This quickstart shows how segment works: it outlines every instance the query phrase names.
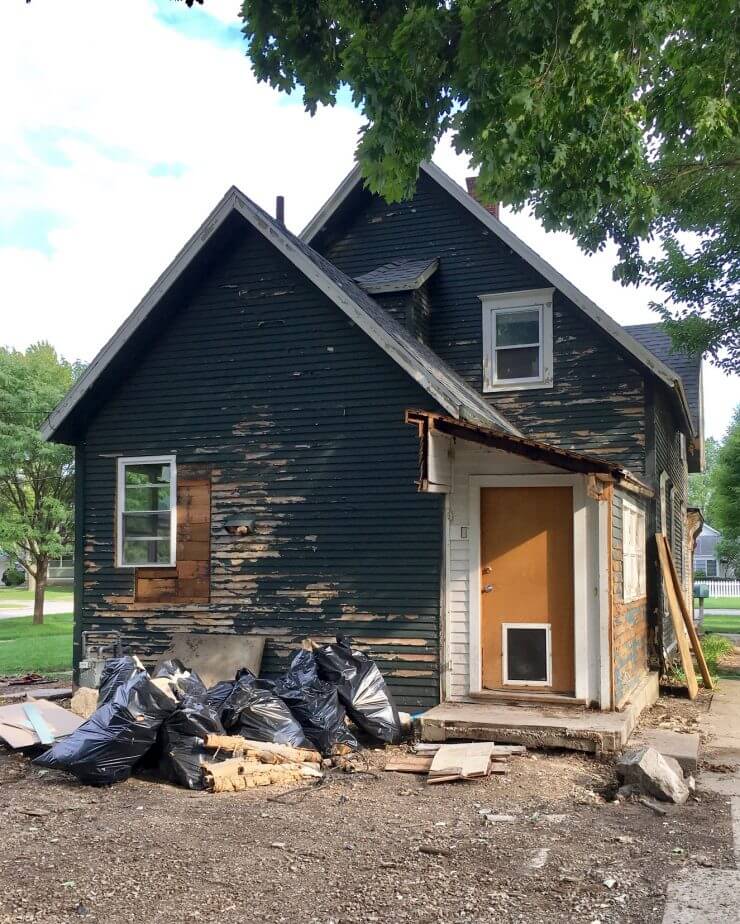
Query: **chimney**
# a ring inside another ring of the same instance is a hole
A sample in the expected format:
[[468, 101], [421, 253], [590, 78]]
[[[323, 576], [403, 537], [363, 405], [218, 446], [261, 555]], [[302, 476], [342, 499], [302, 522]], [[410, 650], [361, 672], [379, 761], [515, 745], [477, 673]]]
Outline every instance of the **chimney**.
[[284, 196], [278, 195], [276, 198], [276, 219], [280, 224], [284, 224], [285, 214], [285, 205]]
[[478, 201], [487, 211], [497, 219], [500, 218], [499, 213], [500, 203], [487, 204], [486, 202], [482, 201], [476, 193], [476, 188], [478, 177], [476, 176], [466, 178], [467, 193]]

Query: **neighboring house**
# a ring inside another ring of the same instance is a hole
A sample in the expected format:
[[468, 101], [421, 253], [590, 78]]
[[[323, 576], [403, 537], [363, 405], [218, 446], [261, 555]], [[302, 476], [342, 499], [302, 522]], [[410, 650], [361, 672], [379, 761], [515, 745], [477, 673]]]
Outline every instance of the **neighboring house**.
[[73, 584], [74, 580], [74, 558], [69, 556], [53, 559], [49, 562], [48, 571], [48, 583], [57, 585]]
[[735, 577], [733, 569], [719, 559], [716, 548], [717, 544], [721, 538], [721, 533], [705, 522], [697, 542], [694, 560], [694, 572], [701, 572], [708, 578], [731, 578]]
[[7, 554], [0, 551], [0, 583], [2, 583], [2, 579], [5, 572], [11, 564], [11, 559]]
[[262, 670], [276, 672], [302, 639], [350, 635], [378, 661], [401, 704], [424, 707], [446, 700], [542, 697], [615, 709], [633, 695], [674, 639], [662, 611], [653, 532], [666, 531], [682, 581], [691, 582], [686, 503], [687, 471], [700, 471], [703, 452], [700, 357], [681, 367], [617, 324], [436, 166], [423, 165], [414, 198], [391, 206], [367, 192], [355, 169], [298, 239], [236, 189], [230, 190], [44, 425], [45, 438], [76, 446], [76, 663], [83, 629], [101, 635], [118, 629], [126, 647], [152, 662], [167, 646], [172, 632], [260, 634], [268, 638]]

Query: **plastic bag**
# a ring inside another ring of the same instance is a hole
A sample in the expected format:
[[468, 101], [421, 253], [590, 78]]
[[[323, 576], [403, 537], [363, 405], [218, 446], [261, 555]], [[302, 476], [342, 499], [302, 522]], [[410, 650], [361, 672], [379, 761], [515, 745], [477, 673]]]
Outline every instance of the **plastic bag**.
[[208, 688], [206, 695], [208, 703], [216, 709], [220, 714], [226, 702], [233, 692], [238, 682], [243, 679], [245, 684], [256, 683], [257, 677], [247, 668], [243, 668], [236, 672], [235, 680], [227, 681], [220, 681]]
[[161, 725], [177, 708], [177, 700], [157, 687], [145, 671], [138, 671], [118, 686], [110, 700], [96, 710], [90, 719], [69, 736], [59, 741], [34, 761], [36, 765], [70, 772], [82, 782], [93, 785], [107, 785], [127, 780], [135, 765], [154, 744]]
[[352, 648], [351, 639], [338, 636], [336, 643], [319, 646], [313, 652], [319, 675], [324, 680], [337, 686], [339, 697], [352, 721], [366, 733], [386, 743], [397, 744], [401, 737], [401, 725], [398, 711], [392, 696], [377, 665], [362, 652]]
[[224, 704], [221, 714], [221, 720], [228, 733], [255, 740], [289, 745], [299, 748], [311, 748], [299, 722], [282, 699], [269, 689], [257, 685], [254, 675], [240, 677], [236, 682], [233, 691]]
[[208, 734], [224, 734], [224, 730], [219, 718], [218, 711], [206, 701], [205, 697], [187, 696], [180, 704], [173, 714], [166, 719], [160, 729], [157, 742], [159, 754], [158, 771], [163, 780], [194, 790], [203, 788], [202, 765], [206, 761], [211, 762], [215, 759], [214, 752], [205, 750], [204, 740]]
[[201, 698], [205, 698], [207, 694], [207, 689], [198, 674], [188, 668], [178, 659], [171, 659], [160, 663], [154, 675], [155, 679], [164, 678], [168, 679], [178, 692], [185, 696], [193, 696]]
[[311, 652], [302, 650], [295, 656], [287, 673], [276, 681], [273, 688], [275, 693], [285, 702], [300, 723], [306, 736], [319, 751], [326, 757], [345, 752], [347, 748], [358, 750], [359, 744], [345, 723], [345, 709], [340, 702], [336, 686], [319, 679], [314, 658]]
[[111, 701], [118, 688], [136, 674], [145, 672], [145, 668], [137, 658], [130, 656], [124, 656], [107, 660], [102, 668], [98, 699], [98, 708]]

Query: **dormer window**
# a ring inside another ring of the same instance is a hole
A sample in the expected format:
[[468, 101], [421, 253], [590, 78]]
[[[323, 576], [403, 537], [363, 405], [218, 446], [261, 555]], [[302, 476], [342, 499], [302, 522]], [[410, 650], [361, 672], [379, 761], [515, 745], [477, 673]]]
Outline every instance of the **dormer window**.
[[487, 392], [501, 390], [552, 387], [552, 288], [493, 294], [481, 296], [483, 315], [483, 390]]

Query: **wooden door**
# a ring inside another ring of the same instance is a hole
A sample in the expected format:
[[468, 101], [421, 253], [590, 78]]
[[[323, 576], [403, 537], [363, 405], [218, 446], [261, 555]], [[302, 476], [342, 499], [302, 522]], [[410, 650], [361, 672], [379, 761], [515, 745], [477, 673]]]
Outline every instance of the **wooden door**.
[[573, 501], [572, 487], [482, 487], [480, 494], [481, 548], [481, 609], [482, 687], [493, 690], [574, 693]]

